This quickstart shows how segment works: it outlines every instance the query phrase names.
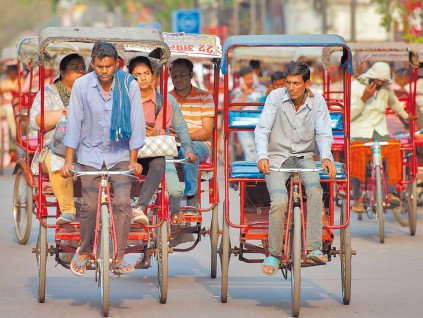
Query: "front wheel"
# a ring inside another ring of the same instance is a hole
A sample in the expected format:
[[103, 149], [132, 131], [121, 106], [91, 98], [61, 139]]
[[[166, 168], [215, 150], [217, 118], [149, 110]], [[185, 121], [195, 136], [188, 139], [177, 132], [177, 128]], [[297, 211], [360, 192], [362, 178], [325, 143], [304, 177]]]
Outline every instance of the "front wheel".
[[157, 241], [157, 252], [156, 254], [158, 266], [158, 281], [159, 285], [158, 287], [159, 295], [159, 299], [160, 303], [164, 304], [167, 300], [168, 286], [168, 229], [167, 220], [164, 220], [162, 224], [157, 231], [158, 233], [156, 243]]
[[382, 178], [380, 165], [375, 167], [376, 185], [375, 191], [376, 201], [376, 213], [378, 221], [379, 227], [380, 243], [384, 243], [384, 211], [382, 193], [383, 192], [382, 187]]
[[109, 213], [107, 205], [103, 204], [101, 207], [101, 222], [99, 246], [100, 249], [98, 258], [97, 263], [99, 273], [100, 285], [101, 298], [102, 308], [102, 313], [103, 317], [107, 317], [109, 313], [110, 289], [110, 232]]
[[302, 228], [301, 209], [295, 206], [293, 215], [294, 225], [291, 234], [292, 245], [291, 256], [292, 263], [291, 268], [291, 304], [292, 316], [298, 317], [300, 309], [300, 299], [301, 277], [301, 269], [302, 247], [302, 238], [301, 240]]
[[218, 251], [217, 251], [219, 231], [218, 218], [218, 207], [217, 205], [213, 208], [212, 213], [212, 217], [210, 231], [211, 254], [211, 278], [216, 278], [217, 268], [217, 257]]
[[[346, 306], [350, 303], [351, 295], [351, 266], [352, 262], [351, 241], [351, 234], [350, 223], [348, 225], [340, 230], [340, 249], [341, 271], [342, 289], [342, 293], [343, 302]], [[340, 219], [340, 224], [343, 224], [347, 218], [346, 201], [344, 200], [341, 206]]]
[[[47, 230], [47, 228], [40, 223], [39, 226], [39, 233], [37, 241], [36, 250], [36, 255], [39, 273], [38, 297], [38, 303], [45, 303], [45, 297], [46, 275], [46, 265], [48, 253]], [[47, 222], [47, 220], [44, 216], [42, 221]]]
[[33, 197], [33, 191], [32, 187], [28, 185], [24, 169], [19, 165], [16, 172], [15, 176], [15, 180], [13, 196], [13, 214], [15, 229], [16, 236], [19, 243], [23, 245], [26, 244], [29, 238], [31, 230], [31, 226], [32, 216], [34, 206]]
[[228, 285], [228, 275], [230, 255], [230, 241], [229, 224], [228, 224], [224, 212], [223, 216], [222, 229], [222, 236], [220, 249], [221, 267], [221, 303], [227, 303]]
[[412, 184], [408, 186], [407, 193], [407, 200], [409, 211], [409, 226], [410, 236], [414, 236], [416, 232], [417, 222], [417, 180], [415, 180]]

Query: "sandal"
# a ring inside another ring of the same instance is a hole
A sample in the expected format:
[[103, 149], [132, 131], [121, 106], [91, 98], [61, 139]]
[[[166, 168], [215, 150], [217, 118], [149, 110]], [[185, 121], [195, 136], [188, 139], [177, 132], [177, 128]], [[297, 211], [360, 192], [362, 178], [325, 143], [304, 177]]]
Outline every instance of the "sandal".
[[307, 255], [307, 259], [310, 260], [315, 263], [323, 265], [326, 264], [327, 260], [326, 254], [325, 256], [320, 250], [313, 250]]
[[143, 269], [147, 269], [151, 267], [151, 255], [147, 253], [143, 255], [143, 257], [138, 263], [140, 268]]
[[114, 266], [114, 273], [119, 275], [126, 274], [133, 272], [135, 269], [135, 268], [132, 264], [128, 263], [126, 263], [123, 259], [116, 264]]
[[[79, 252], [79, 246], [73, 256], [72, 260], [70, 264], [70, 269], [72, 273], [76, 276], [83, 276], [85, 272], [86, 265], [89, 259], [89, 256], [84, 260], [82, 262], [78, 259], [77, 254], [80, 255]], [[76, 268], [75, 270], [74, 265], [78, 266], [77, 270]], [[81, 271], [82, 269], [82, 273]]]
[[[263, 274], [270, 276], [274, 276], [277, 272], [280, 267], [280, 263], [279, 259], [273, 256], [270, 256], [266, 257], [262, 265], [262, 270]], [[270, 267], [272, 271], [266, 270], [265, 271], [265, 267]]]

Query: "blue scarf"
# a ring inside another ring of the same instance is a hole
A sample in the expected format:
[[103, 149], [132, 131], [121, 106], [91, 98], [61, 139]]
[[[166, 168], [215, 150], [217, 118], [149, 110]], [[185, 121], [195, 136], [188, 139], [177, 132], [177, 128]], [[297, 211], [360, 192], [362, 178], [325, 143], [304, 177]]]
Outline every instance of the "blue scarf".
[[131, 106], [129, 96], [129, 88], [131, 81], [136, 78], [132, 75], [127, 73], [121, 70], [117, 70], [114, 75], [115, 79], [114, 91], [113, 92], [113, 105], [111, 118], [110, 137], [110, 141], [121, 141], [130, 138], [131, 134], [131, 124], [130, 120]]

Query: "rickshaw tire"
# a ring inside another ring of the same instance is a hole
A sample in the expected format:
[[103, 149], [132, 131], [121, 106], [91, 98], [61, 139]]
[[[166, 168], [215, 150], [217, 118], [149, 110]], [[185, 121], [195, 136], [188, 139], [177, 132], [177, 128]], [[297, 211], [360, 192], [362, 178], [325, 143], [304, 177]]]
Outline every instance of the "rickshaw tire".
[[[351, 237], [351, 232], [350, 223], [345, 228], [340, 229], [340, 251], [341, 269], [342, 291], [343, 304], [349, 305], [351, 297], [351, 272], [352, 260]], [[340, 220], [340, 224], [343, 224], [347, 218], [346, 201], [344, 200], [341, 206]]]
[[302, 247], [302, 219], [301, 217], [302, 213], [299, 207], [294, 207], [293, 219], [294, 225], [292, 235], [292, 253], [291, 282], [291, 309], [293, 317], [298, 317], [300, 312], [301, 292], [301, 269]]
[[[46, 275], [46, 265], [48, 253], [47, 230], [47, 228], [40, 223], [39, 226], [39, 235], [37, 240], [36, 253], [39, 272], [38, 297], [38, 303], [45, 303], [45, 297]], [[43, 217], [43, 222], [47, 222], [46, 217]]]
[[211, 252], [211, 278], [216, 278], [217, 272], [217, 265], [218, 243], [219, 232], [218, 215], [218, 205], [217, 205], [213, 208], [212, 212], [212, 216], [210, 232]]
[[376, 166], [375, 169], [376, 183], [375, 187], [376, 187], [375, 191], [376, 201], [375, 199], [376, 205], [376, 213], [378, 221], [379, 227], [379, 229], [380, 243], [384, 243], [384, 237], [385, 239], [384, 230], [384, 211], [382, 193], [382, 179], [381, 170], [380, 166]]
[[409, 224], [410, 236], [414, 236], [416, 232], [417, 222], [417, 180], [414, 180], [414, 181], [408, 189], [409, 193], [407, 195], [409, 202], [408, 201], [409, 209]]
[[[20, 245], [25, 245], [29, 238], [31, 231], [32, 219], [32, 215], [34, 208], [33, 194], [33, 190], [31, 186], [27, 182], [25, 173], [25, 169], [20, 165], [16, 169], [15, 176], [15, 180], [13, 198], [13, 214], [16, 237]], [[25, 187], [24, 198], [20, 197], [20, 193]], [[19, 199], [24, 199], [24, 202]], [[24, 188], [22, 186], [25, 184]]]
[[168, 288], [168, 229], [167, 220], [164, 220], [158, 230], [157, 241], [157, 253], [156, 258], [157, 256], [158, 270], [158, 285], [159, 299], [160, 303], [165, 304], [167, 300]]
[[230, 251], [229, 225], [226, 220], [225, 215], [223, 218], [222, 235], [220, 251], [221, 251], [221, 303], [227, 303], [228, 285], [228, 273], [229, 269]]
[[109, 213], [107, 205], [103, 204], [101, 207], [101, 224], [100, 235], [101, 233], [100, 242], [100, 258], [97, 262], [99, 267], [100, 273], [100, 288], [102, 308], [102, 313], [103, 317], [107, 317], [109, 313], [110, 299], [110, 230]]

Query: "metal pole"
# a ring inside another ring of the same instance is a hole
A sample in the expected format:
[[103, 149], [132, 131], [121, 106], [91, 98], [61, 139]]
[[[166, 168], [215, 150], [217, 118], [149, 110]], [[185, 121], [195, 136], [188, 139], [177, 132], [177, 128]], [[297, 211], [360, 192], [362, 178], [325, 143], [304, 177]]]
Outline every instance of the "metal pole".
[[256, 0], [250, 0], [250, 34], [254, 35], [255, 34], [257, 33], [256, 28]]
[[351, 36], [350, 40], [351, 42], [355, 42], [356, 40], [356, 0], [351, 0], [350, 4], [351, 4], [350, 8], [351, 14], [350, 20]]
[[234, 35], [239, 35], [239, 7], [238, 0], [234, 0], [233, 3], [234, 21]]
[[261, 0], [261, 5], [260, 12], [261, 20], [260, 18], [261, 24], [261, 32], [262, 34], [266, 34], [266, 0]]

